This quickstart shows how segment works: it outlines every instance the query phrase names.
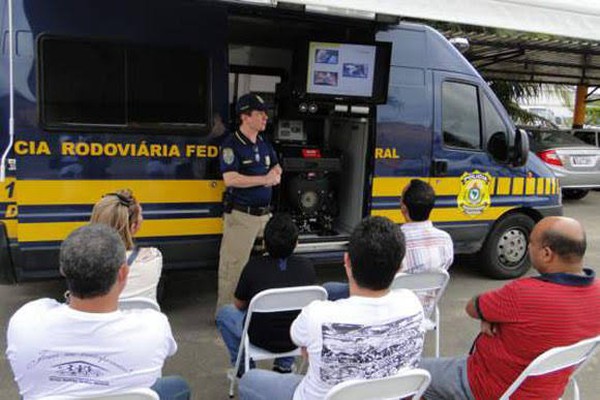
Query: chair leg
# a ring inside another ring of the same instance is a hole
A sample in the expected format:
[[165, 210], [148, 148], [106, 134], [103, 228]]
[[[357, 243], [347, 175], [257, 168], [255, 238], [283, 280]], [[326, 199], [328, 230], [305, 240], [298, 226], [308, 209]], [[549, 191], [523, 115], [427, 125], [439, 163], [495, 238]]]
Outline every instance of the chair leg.
[[438, 358], [440, 357], [440, 316], [439, 309], [436, 305], [435, 312], [435, 357]]
[[229, 398], [233, 398], [234, 396], [234, 387], [236, 379], [236, 374], [235, 369], [231, 375], [233, 376], [228, 376], [228, 377], [230, 380], [230, 382], [228, 394]]
[[[250, 369], [250, 358], [249, 353], [250, 352], [246, 351], [244, 353], [244, 373], [248, 372]], [[247, 345], [250, 342], [248, 341], [244, 343]]]
[[240, 368], [240, 365], [242, 361], [242, 354], [246, 353], [245, 350], [244, 340], [242, 338], [240, 344], [236, 361], [232, 372], [227, 374], [230, 381], [229, 392], [228, 391], [229, 398], [233, 398], [234, 396], [235, 385], [237, 380], [237, 375]]
[[580, 397], [578, 385], [575, 379], [573, 377], [571, 380], [573, 384], [573, 399], [576, 400], [580, 400]]

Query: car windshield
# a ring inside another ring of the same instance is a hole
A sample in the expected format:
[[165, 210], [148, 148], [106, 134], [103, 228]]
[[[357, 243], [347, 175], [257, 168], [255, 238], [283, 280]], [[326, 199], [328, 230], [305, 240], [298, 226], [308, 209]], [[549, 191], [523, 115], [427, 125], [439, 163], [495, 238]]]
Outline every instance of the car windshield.
[[562, 147], [589, 146], [588, 144], [581, 140], [566, 132], [558, 131], [529, 131], [533, 141], [531, 145], [533, 151], [555, 147]]

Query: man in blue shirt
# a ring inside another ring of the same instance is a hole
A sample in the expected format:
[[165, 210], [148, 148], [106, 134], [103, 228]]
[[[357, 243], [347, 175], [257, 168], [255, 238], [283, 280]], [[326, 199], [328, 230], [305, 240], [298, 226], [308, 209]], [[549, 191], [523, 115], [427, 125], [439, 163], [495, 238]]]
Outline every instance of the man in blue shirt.
[[282, 171], [276, 154], [272, 146], [260, 133], [265, 129], [267, 121], [267, 105], [258, 95], [247, 94], [239, 98], [236, 109], [240, 125], [238, 129], [224, 140], [221, 147], [220, 166], [226, 188], [223, 233], [220, 251], [217, 309], [222, 306], [233, 302], [233, 294], [242, 270], [249, 258], [255, 240], [263, 235], [264, 228], [270, 217], [270, 206], [272, 187], [280, 183]]

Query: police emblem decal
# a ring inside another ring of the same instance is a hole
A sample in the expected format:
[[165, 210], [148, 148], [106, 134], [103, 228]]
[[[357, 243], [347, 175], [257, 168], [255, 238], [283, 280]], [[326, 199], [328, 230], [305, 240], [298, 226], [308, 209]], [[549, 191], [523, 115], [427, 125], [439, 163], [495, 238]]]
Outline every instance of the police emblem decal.
[[235, 159], [235, 156], [233, 150], [230, 148], [224, 148], [222, 151], [222, 158], [225, 163], [229, 165], [233, 163]]
[[489, 173], [476, 170], [472, 172], [466, 172], [461, 175], [460, 180], [461, 187], [457, 199], [458, 208], [466, 215], [476, 216], [482, 214], [491, 204], [491, 196], [490, 196], [492, 181], [492, 177]]

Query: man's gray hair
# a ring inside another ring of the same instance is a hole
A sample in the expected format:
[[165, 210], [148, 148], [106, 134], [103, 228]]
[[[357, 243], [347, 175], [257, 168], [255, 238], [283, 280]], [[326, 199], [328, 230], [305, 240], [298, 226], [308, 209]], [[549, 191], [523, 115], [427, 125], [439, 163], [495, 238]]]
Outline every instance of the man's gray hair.
[[118, 271], [125, 262], [125, 247], [118, 233], [113, 229], [103, 224], [90, 224], [79, 228], [72, 232], [63, 242], [60, 249], [60, 269], [66, 280], [68, 288], [71, 294], [79, 298], [91, 298], [101, 296], [108, 293], [116, 281]]

